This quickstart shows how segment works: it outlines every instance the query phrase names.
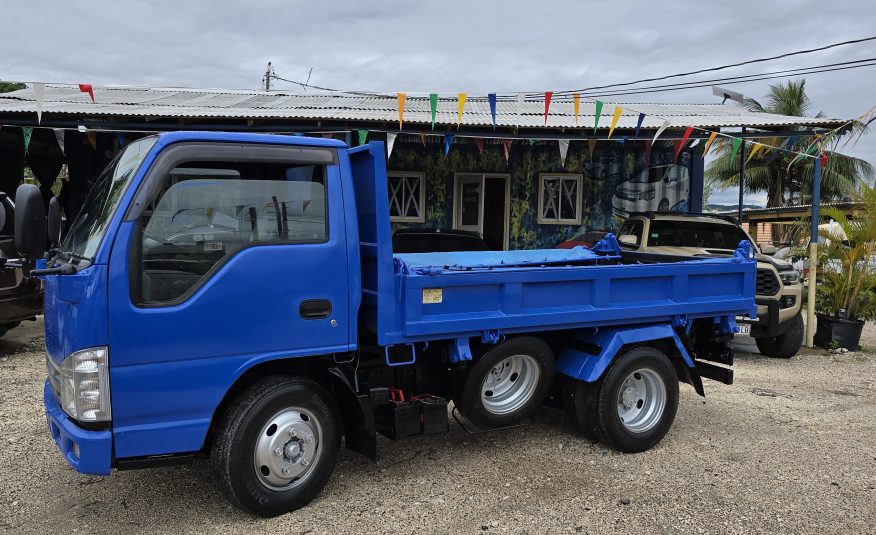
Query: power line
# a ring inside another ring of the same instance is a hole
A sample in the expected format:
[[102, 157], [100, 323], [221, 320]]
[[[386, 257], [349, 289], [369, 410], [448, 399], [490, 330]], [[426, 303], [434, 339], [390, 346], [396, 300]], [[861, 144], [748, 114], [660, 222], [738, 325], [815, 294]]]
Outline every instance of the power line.
[[844, 41], [830, 44], [815, 48], [807, 49], [784, 53], [774, 56], [753, 59], [735, 63], [692, 71], [649, 78], [615, 84], [611, 84], [575, 90], [569, 90], [559, 91], [554, 94], [562, 94], [592, 90], [613, 88], [634, 85], [646, 82], [658, 81], [704, 73], [718, 71], [741, 66], [781, 59], [793, 56], [822, 51], [837, 47], [866, 42], [876, 40], [876, 36], [862, 38]]

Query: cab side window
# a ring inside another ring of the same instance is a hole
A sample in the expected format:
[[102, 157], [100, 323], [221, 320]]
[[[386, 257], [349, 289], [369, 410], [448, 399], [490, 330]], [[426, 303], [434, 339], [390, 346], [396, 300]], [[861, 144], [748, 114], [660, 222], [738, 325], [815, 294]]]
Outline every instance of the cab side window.
[[634, 248], [638, 248], [642, 244], [643, 224], [640, 220], [627, 220], [622, 226], [618, 234], [618, 240], [620, 245]]
[[328, 236], [326, 205], [326, 166], [249, 162], [192, 161], [177, 166], [164, 177], [156, 194], [143, 213], [140, 223], [140, 304], [172, 304], [181, 300], [209, 276], [215, 266], [238, 251], [249, 246], [325, 242]]

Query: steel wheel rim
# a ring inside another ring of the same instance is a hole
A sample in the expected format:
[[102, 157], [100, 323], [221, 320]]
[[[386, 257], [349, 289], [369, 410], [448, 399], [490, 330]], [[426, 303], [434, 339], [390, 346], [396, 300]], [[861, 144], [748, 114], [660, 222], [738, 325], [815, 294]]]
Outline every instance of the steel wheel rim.
[[618, 416], [623, 426], [629, 431], [635, 433], [645, 433], [657, 425], [661, 418], [665, 409], [667, 397], [667, 389], [662, 377], [655, 370], [648, 368], [642, 368], [631, 372], [623, 382], [618, 392], [617, 407]]
[[537, 389], [540, 376], [540, 367], [536, 359], [529, 355], [512, 355], [499, 362], [488, 372], [481, 385], [481, 397], [484, 408], [489, 412], [496, 415], [503, 415], [515, 412], [525, 405], [532, 397]]
[[257, 435], [253, 459], [255, 471], [260, 482], [269, 489], [278, 490], [286, 490], [301, 484], [313, 471], [321, 456], [320, 440], [322, 431], [320, 422], [312, 412], [296, 407], [283, 409], [268, 420]]

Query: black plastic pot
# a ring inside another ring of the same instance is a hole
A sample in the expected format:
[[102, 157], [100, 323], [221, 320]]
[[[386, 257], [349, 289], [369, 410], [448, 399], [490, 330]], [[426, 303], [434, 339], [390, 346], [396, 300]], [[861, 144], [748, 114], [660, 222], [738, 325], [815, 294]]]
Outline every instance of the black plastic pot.
[[860, 340], [864, 324], [864, 320], [849, 320], [836, 318], [828, 315], [818, 313], [817, 315], [817, 328], [814, 339], [814, 344], [822, 347], [829, 348], [832, 342], [836, 342], [838, 346], [853, 351], [859, 349]]

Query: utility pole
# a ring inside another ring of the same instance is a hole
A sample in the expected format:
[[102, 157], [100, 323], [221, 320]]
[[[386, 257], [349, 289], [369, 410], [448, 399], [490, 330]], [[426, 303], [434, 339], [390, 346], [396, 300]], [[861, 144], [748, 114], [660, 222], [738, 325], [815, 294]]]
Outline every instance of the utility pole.
[[271, 78], [274, 76], [274, 71], [270, 60], [267, 65], [266, 71], [263, 80], [265, 93], [270, 91]]

